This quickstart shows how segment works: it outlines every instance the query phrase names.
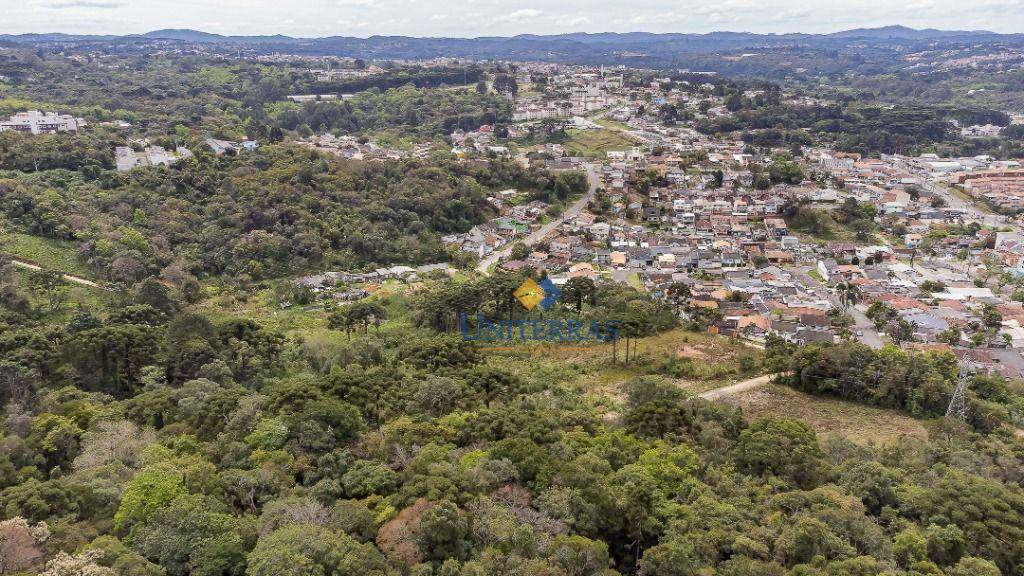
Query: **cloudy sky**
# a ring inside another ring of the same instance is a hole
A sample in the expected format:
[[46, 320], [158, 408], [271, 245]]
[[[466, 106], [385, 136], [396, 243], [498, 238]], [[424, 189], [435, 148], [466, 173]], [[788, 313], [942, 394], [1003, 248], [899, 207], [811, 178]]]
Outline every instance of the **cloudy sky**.
[[138, 33], [161, 28], [190, 28], [224, 34], [283, 34], [308, 37], [336, 35], [354, 36], [391, 35], [464, 37], [575, 32], [634, 31], [702, 33], [719, 30], [761, 32], [830, 32], [852, 28], [901, 24], [917, 28], [982, 29], [1003, 32], [1024, 32], [1024, 0], [907, 0], [900, 2], [881, 0], [571, 0], [522, 2], [498, 0], [43, 0], [0, 0], [4, 16], [0, 21], [0, 33], [53, 32], [82, 33]]

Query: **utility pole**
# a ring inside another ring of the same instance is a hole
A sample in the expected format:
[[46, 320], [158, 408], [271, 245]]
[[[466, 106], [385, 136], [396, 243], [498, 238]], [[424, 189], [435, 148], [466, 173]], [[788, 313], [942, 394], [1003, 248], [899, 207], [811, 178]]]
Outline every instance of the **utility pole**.
[[964, 358], [959, 365], [959, 372], [957, 385], [947, 409], [946, 414], [946, 418], [956, 418], [962, 420], [966, 420], [967, 414], [967, 409], [965, 393], [969, 378], [976, 372], [976, 366], [971, 360]]

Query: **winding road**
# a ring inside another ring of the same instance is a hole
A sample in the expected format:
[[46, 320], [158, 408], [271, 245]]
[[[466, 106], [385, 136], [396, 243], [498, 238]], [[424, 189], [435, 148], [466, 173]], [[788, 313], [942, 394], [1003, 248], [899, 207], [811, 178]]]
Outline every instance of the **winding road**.
[[[589, 203], [600, 186], [600, 178], [597, 164], [584, 164], [589, 184], [588, 191], [572, 205], [557, 219], [553, 220], [527, 235], [521, 241], [527, 246], [532, 246], [543, 239], [566, 220], [574, 217], [582, 211]], [[493, 252], [478, 263], [476, 270], [481, 273], [488, 274], [491, 266], [501, 259], [509, 256], [515, 242], [510, 242], [505, 248]]]
[[[66, 274], [61, 275], [65, 281], [82, 285], [95, 288], [101, 287], [97, 283], [84, 278]], [[26, 269], [36, 271], [44, 270], [43, 268], [37, 265], [17, 260], [12, 259], [11, 263], [16, 266]]]
[[726, 386], [706, 391], [696, 395], [702, 399], [711, 400], [715, 400], [736, 395], [747, 391], [770, 383], [777, 374], [767, 374]]

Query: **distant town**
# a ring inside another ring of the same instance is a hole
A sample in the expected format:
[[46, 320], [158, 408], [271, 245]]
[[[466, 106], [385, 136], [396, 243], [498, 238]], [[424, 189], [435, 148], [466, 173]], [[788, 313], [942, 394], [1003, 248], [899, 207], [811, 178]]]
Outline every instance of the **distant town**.
[[[0, 34], [0, 576], [1024, 576], [1024, 34], [888, 26], [824, 33], [782, 32], [805, 22], [878, 21], [899, 13], [1008, 29], [1024, 18], [1013, 2], [823, 5], [729, 2], [705, 6], [618, 4], [612, 21], [588, 20], [614, 4], [403, 3], [363, 0], [310, 3], [174, 3], [73, 0], [23, 3], [6, 11], [12, 27], [62, 26], [67, 30], [142, 28], [140, 17], [176, 25], [198, 18], [216, 29], [260, 30], [260, 19], [291, 31], [304, 19], [330, 37], [228, 36], [177, 28], [130, 35]], [[780, 33], [572, 32], [603, 27], [698, 28], [697, 22], [750, 22]], [[466, 30], [465, 38], [384, 36], [398, 26], [368, 14]], [[487, 36], [508, 27], [565, 29], [557, 35]], [[431, 9], [446, 20], [411, 21]], [[497, 14], [488, 27], [476, 13]]]
[[[506, 157], [526, 165], [540, 157], [549, 170], [591, 172], [595, 181], [576, 209], [557, 208], [512, 189], [496, 190], [488, 199], [500, 215], [464, 233], [445, 236], [443, 242], [485, 264], [479, 271], [543, 269], [558, 285], [576, 277], [629, 284], [672, 302], [681, 284], [690, 298], [683, 317], [702, 317], [712, 332], [762, 343], [769, 333], [798, 344], [854, 338], [876, 348], [892, 341], [918, 348], [956, 348], [988, 368], [1015, 377], [1024, 375], [1024, 295], [1006, 279], [1024, 277], [1024, 238], [1018, 213], [1024, 206], [1024, 173], [1019, 162], [985, 156], [945, 158], [933, 154], [868, 156], [813, 146], [793, 146], [783, 160], [731, 138], [711, 138], [683, 125], [665, 126], [652, 111], [667, 103], [696, 113], [702, 105], [710, 117], [727, 117], [732, 113], [710, 83], [690, 91], [660, 89], [667, 79], [639, 88], [624, 88], [621, 70], [517, 63], [519, 85], [529, 85], [531, 75], [542, 71], [566, 98], [505, 95], [514, 103], [513, 122], [500, 138], [492, 124], [449, 134], [450, 153], [468, 163]], [[300, 144], [349, 159], [379, 161], [428, 156], [439, 151], [437, 142], [424, 142], [402, 149], [329, 133], [301, 139]], [[352, 287], [421, 276], [425, 270], [399, 266], [366, 273], [331, 271], [297, 280], [321, 295], [347, 300], [370, 292]], [[610, 131], [629, 144], [589, 157], [569, 155], [563, 145], [551, 143], [512, 150], [505, 142], [553, 126], [578, 133]], [[965, 135], [986, 134], [998, 126], [957, 126]], [[823, 216], [829, 224], [819, 229], [801, 222]], [[834, 226], [854, 211], [853, 226]], [[773, 175], [783, 169], [797, 177], [782, 180]], [[743, 98], [758, 98], [764, 94], [748, 91]]]

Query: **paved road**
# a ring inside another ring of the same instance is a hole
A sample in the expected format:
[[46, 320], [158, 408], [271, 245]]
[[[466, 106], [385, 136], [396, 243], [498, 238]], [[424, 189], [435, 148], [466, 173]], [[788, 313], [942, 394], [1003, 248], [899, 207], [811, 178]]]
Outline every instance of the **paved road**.
[[[865, 305], [850, 306], [847, 311], [854, 319], [855, 338], [874, 349], [880, 349], [884, 342], [872, 322], [864, 315]], [[808, 267], [798, 267], [791, 270], [797, 278], [816, 293], [820, 297], [828, 301], [831, 306], [840, 307], [840, 300], [834, 291], [807, 273]]]
[[[588, 191], [558, 218], [542, 226], [529, 234], [521, 240], [526, 246], [532, 246], [543, 239], [566, 220], [574, 217], [582, 211], [589, 203], [600, 186], [600, 177], [598, 173], [598, 164], [586, 164], [585, 169], [589, 184]], [[478, 263], [476, 270], [484, 274], [488, 273], [489, 268], [499, 260], [508, 257], [515, 242], [511, 242], [503, 249], [493, 252]]]
[[[66, 281], [95, 288], [99, 288], [98, 284], [92, 281], [79, 277], [65, 274], [63, 277]], [[19, 267], [35, 271], [43, 270], [41, 266], [17, 260], [11, 260], [12, 264]]]
[[1006, 218], [993, 212], [983, 204], [979, 202], [968, 201], [953, 193], [949, 186], [943, 182], [933, 179], [927, 174], [920, 171], [905, 160], [898, 160], [896, 164], [921, 178], [923, 189], [940, 197], [944, 200], [948, 208], [962, 212], [966, 221], [976, 221], [984, 225], [995, 227], [1005, 226], [1013, 223]]
[[706, 391], [698, 395], [698, 397], [709, 400], [714, 400], [736, 395], [741, 393], [764, 385], [770, 383], [776, 374], [769, 374], [753, 378], [734, 384], [727, 386]]
[[855, 321], [854, 328], [860, 341], [874, 349], [880, 349], [884, 342], [875, 327], [874, 323], [867, 317], [862, 309], [862, 305], [850, 307], [848, 311]]
[[1002, 216], [991, 212], [988, 208], [979, 203], [969, 202], [954, 194], [946, 185], [930, 181], [925, 181], [923, 187], [927, 191], [935, 194], [944, 199], [947, 207], [964, 213], [964, 220], [969, 221], [976, 221], [983, 225], [994, 227], [1002, 227], [1012, 223]]

